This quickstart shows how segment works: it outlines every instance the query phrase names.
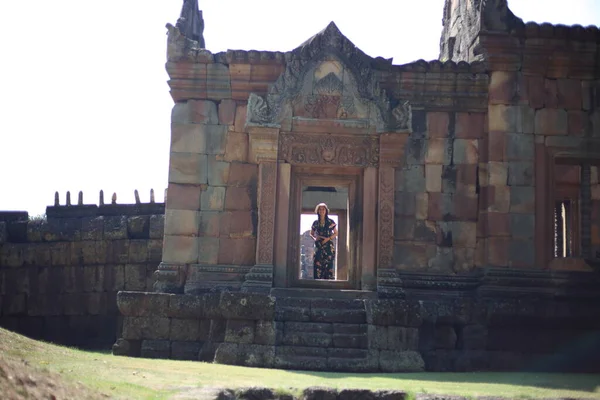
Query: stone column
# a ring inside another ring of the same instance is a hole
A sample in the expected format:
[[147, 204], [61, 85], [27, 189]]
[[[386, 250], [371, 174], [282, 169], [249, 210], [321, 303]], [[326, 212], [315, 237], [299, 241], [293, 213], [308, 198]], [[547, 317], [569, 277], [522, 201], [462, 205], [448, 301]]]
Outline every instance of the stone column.
[[259, 164], [258, 201], [258, 221], [256, 255], [256, 263], [245, 277], [245, 281], [242, 286], [242, 292], [253, 292], [268, 293], [273, 286], [274, 240], [277, 182], [277, 155], [279, 128], [250, 127], [249, 132], [249, 161]]

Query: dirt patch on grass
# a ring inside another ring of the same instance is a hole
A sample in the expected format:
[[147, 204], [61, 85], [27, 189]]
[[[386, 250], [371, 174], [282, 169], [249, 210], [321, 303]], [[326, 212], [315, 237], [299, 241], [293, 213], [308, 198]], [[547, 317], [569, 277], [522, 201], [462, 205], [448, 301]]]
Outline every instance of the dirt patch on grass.
[[53, 400], [66, 399], [106, 399], [108, 396], [95, 392], [80, 384], [68, 381], [58, 374], [35, 367], [23, 360], [8, 358], [3, 350], [0, 354], [0, 391], [2, 399], [12, 400], [31, 399], [49, 399]]

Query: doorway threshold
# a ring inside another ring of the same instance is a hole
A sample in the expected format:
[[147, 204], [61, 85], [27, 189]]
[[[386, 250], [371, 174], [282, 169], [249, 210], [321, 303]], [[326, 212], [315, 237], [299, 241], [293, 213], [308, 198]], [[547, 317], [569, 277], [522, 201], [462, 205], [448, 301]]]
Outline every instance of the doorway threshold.
[[316, 298], [341, 299], [347, 300], [360, 299], [376, 299], [378, 296], [377, 292], [373, 291], [352, 290], [344, 289], [326, 289], [304, 288], [271, 288], [270, 295], [274, 297]]

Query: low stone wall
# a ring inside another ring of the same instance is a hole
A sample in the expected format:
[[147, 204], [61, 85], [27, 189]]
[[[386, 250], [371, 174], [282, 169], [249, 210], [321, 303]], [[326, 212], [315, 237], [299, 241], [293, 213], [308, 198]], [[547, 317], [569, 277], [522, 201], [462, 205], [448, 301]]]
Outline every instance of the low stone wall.
[[154, 280], [153, 274], [161, 260], [164, 223], [164, 204], [153, 204], [89, 206], [85, 205], [48, 207], [48, 220], [29, 220], [27, 213], [0, 213], [0, 325], [33, 338], [47, 340], [62, 344], [80, 346], [106, 346], [112, 344], [121, 330], [120, 322], [121, 318], [116, 303], [116, 293], [121, 290], [151, 291]]
[[123, 333], [113, 348], [114, 354], [145, 357], [211, 361], [226, 364], [289, 369], [364, 372], [468, 371], [487, 370], [523, 370], [598, 371], [599, 367], [595, 361], [600, 353], [600, 308], [598, 304], [572, 303], [553, 300], [441, 299], [435, 300], [417, 300], [375, 299], [353, 300], [278, 298], [257, 294], [223, 292], [196, 296], [155, 293], [119, 292], [117, 305], [124, 316]]
[[418, 351], [418, 328], [422, 322], [417, 304], [403, 304], [393, 308], [378, 308], [379, 303], [360, 300], [308, 299], [276, 298], [258, 294], [224, 292], [197, 296], [155, 293], [121, 292], [117, 295], [119, 308], [125, 318], [122, 337], [114, 347], [115, 354], [149, 357], [212, 361], [219, 363], [271, 368], [362, 372], [373, 371], [424, 371], [424, 362]]

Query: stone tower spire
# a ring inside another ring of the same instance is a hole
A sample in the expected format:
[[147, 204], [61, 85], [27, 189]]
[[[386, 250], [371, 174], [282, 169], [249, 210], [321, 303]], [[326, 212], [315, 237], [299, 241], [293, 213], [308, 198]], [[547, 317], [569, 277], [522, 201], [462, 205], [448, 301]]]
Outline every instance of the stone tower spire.
[[203, 36], [204, 24], [202, 12], [199, 8], [198, 1], [196, 0], [184, 0], [180, 16], [175, 26], [178, 28], [182, 35], [191, 40], [198, 42], [198, 48], [205, 48], [205, 42]]
[[522, 20], [515, 16], [508, 7], [508, 0], [445, 0], [443, 23], [443, 29], [440, 41], [440, 53], [439, 60], [444, 61], [463, 61], [472, 62], [481, 58], [474, 44], [476, 37], [483, 32], [509, 32], [517, 26], [523, 24]]

